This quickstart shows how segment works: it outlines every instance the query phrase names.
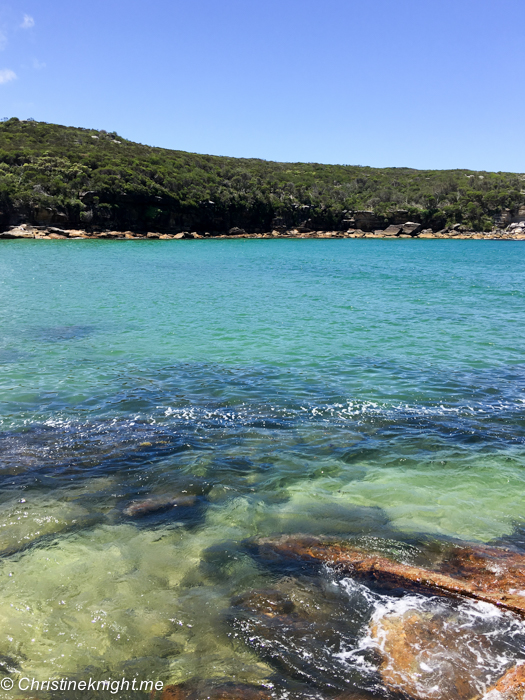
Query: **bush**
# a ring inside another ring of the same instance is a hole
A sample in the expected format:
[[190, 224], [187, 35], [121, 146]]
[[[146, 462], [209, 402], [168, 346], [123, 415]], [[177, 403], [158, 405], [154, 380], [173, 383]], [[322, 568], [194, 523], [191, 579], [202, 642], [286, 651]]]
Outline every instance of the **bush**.
[[136, 226], [191, 227], [195, 230], [227, 230], [232, 227], [270, 229], [275, 218], [280, 216], [287, 227], [302, 225], [322, 229], [337, 229], [347, 226], [343, 222], [353, 210], [372, 210], [386, 222], [400, 209], [405, 211], [407, 220], [416, 218], [434, 228], [460, 222], [483, 231], [492, 226], [492, 217], [504, 208], [515, 209], [524, 204], [521, 176], [511, 173], [479, 173], [465, 170], [421, 171], [405, 168], [376, 169], [362, 166], [352, 166], [270, 162], [257, 159], [241, 159], [195, 154], [150, 147], [127, 141], [116, 134], [36, 122], [22, 122], [14, 118], [0, 123], [0, 197], [3, 209], [14, 211], [22, 204], [30, 209], [41, 206], [57, 211], [65, 209], [76, 219], [120, 227]]

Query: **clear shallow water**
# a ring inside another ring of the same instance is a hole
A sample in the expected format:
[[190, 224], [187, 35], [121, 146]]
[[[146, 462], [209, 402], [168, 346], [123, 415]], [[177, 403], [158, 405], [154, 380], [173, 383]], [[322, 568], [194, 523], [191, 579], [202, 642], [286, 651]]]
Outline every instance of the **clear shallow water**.
[[[276, 585], [286, 573], [267, 570], [245, 547], [247, 538], [296, 532], [356, 538], [383, 538], [411, 557], [437, 539], [509, 542], [525, 551], [523, 500], [525, 481], [525, 311], [524, 296], [525, 248], [520, 243], [464, 241], [234, 241], [173, 242], [5, 241], [0, 247], [0, 479], [0, 570], [3, 604], [0, 608], [0, 656], [10, 668], [44, 679], [52, 672], [84, 678], [87, 668], [101, 674], [136, 673], [174, 683], [191, 678], [224, 678], [257, 683], [309, 683], [325, 692], [334, 678], [310, 679], [232, 635], [231, 598], [248, 590]], [[134, 498], [195, 493], [195, 506], [168, 509], [134, 520], [123, 512]], [[335, 655], [365, 647], [371, 602], [362, 597], [363, 628], [342, 631]], [[349, 609], [357, 606], [342, 582], [334, 582]], [[362, 686], [383, 696], [365, 668]], [[507, 654], [518, 659], [520, 645], [516, 643]]]

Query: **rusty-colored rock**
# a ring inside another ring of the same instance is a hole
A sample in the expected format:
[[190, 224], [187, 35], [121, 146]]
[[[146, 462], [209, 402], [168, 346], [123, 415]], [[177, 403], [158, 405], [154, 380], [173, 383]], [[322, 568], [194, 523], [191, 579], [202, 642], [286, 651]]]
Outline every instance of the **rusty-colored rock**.
[[456, 597], [466, 597], [484, 601], [525, 615], [525, 556], [516, 554], [504, 549], [476, 547], [453, 550], [451, 556], [442, 563], [439, 571], [434, 571], [393, 561], [385, 557], [371, 554], [344, 544], [331, 544], [312, 537], [286, 537], [276, 540], [259, 540], [259, 551], [263, 557], [281, 557], [327, 564], [353, 577], [372, 580], [380, 585]]
[[454, 548], [440, 567], [440, 572], [449, 576], [458, 581], [468, 582], [473, 597], [477, 597], [524, 614], [525, 610], [525, 556], [505, 549], [479, 545], [466, 547]]
[[[160, 700], [184, 700], [188, 697], [189, 693], [188, 688], [186, 684], [182, 684], [176, 685], [172, 684], [165, 687], [160, 695]], [[151, 700], [155, 697], [156, 694], [153, 691], [151, 695]]]
[[164, 688], [160, 696], [160, 700], [270, 700], [272, 695], [264, 688], [246, 684], [226, 683], [218, 685], [214, 685], [208, 681], [202, 681], [200, 682], [192, 682], [175, 685], [169, 685]]
[[123, 511], [126, 516], [133, 517], [142, 517], [161, 510], [178, 507], [187, 507], [195, 505], [197, 498], [195, 495], [189, 495], [174, 496], [158, 496], [132, 502]]
[[466, 547], [455, 547], [440, 566], [440, 571], [456, 578], [475, 580], [479, 586], [491, 584], [494, 578], [504, 582], [505, 586], [518, 587], [525, 586], [525, 577], [522, 572], [525, 567], [525, 556], [506, 549], [480, 545], [474, 545]]
[[426, 612], [409, 610], [402, 614], [390, 614], [371, 624], [371, 636], [381, 650], [382, 661], [380, 667], [382, 681], [389, 690], [405, 693], [420, 700], [472, 700], [483, 682], [486, 669], [480, 668], [479, 659], [484, 647], [490, 646], [487, 637], [481, 634], [474, 634], [452, 620]]
[[483, 696], [481, 700], [522, 700], [525, 696], [525, 665], [520, 665], [514, 667], [506, 672], [492, 688]]

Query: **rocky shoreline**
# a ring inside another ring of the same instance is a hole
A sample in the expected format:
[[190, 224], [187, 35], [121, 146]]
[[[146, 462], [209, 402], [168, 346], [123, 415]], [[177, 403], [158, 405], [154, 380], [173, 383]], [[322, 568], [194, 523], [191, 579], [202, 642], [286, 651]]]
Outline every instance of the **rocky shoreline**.
[[[510, 620], [505, 610], [524, 616], [525, 556], [510, 549], [470, 543], [450, 543], [434, 553], [435, 561], [426, 567], [399, 562], [390, 557], [346, 543], [296, 535], [250, 542], [249, 549], [261, 564], [295, 563], [300, 569], [276, 580], [274, 588], [253, 589], [232, 598], [228, 619], [236, 639], [241, 639], [264, 660], [307, 684], [291, 695], [299, 700], [314, 697], [305, 689], [323, 685], [321, 675], [330, 673], [319, 655], [320, 649], [339, 650], [337, 636], [349, 621], [348, 612], [339, 610], [336, 589], [315, 587], [304, 565], [316, 565], [340, 578], [344, 576], [367, 583], [369, 589], [391, 594], [389, 606], [383, 597], [369, 622], [364, 644], [378, 668], [367, 684], [353, 677], [349, 666], [341, 689], [335, 681], [327, 694], [316, 693], [315, 697], [333, 700], [363, 700], [382, 697], [410, 700], [522, 700], [525, 690], [525, 662], [505, 658], [498, 670], [486, 666], [491, 653], [490, 631], [472, 624], [472, 618], [462, 617], [461, 608], [440, 603], [445, 599], [474, 599], [488, 606], [468, 609], [476, 617], [491, 616], [495, 619]], [[195, 679], [191, 681], [166, 686], [159, 696], [152, 693], [152, 700], [273, 700], [272, 686]], [[316, 678], [313, 667], [321, 673]], [[354, 606], [354, 617], [360, 617]]]
[[[416, 700], [521, 700], [525, 692], [525, 662], [508, 660], [489, 685], [481, 661], [489, 643], [486, 631], [475, 631], [467, 620], [461, 622], [457, 607], [439, 607], [439, 599], [474, 600], [490, 607], [478, 607], [476, 615], [488, 614], [502, 618], [507, 611], [525, 617], [525, 555], [511, 549], [471, 543], [450, 543], [434, 553], [435, 561], [424, 566], [404, 563], [382, 553], [366, 550], [344, 542], [325, 541], [321, 538], [297, 535], [257, 540], [251, 546], [261, 561], [269, 565], [281, 562], [328, 567], [336, 576], [364, 582], [382, 593], [394, 593], [398, 600], [405, 600], [405, 606], [382, 606], [370, 620], [367, 640], [378, 656], [381, 684], [396, 697]], [[304, 606], [305, 596], [301, 591], [300, 603], [284, 591], [250, 591], [232, 602], [233, 607], [242, 608], [257, 623], [247, 628], [248, 635], [258, 633], [269, 647], [279, 625], [290, 633], [299, 628], [301, 639], [305, 638], [302, 620], [308, 618], [315, 638], [322, 638], [327, 629], [324, 616], [315, 613], [319, 603], [316, 597], [313, 616], [311, 606]], [[417, 606], [413, 594], [428, 603]]]
[[488, 232], [471, 231], [459, 223], [438, 231], [423, 228], [419, 223], [409, 222], [399, 225], [390, 225], [384, 230], [365, 231], [360, 229], [350, 228], [346, 230], [312, 230], [302, 227], [290, 229], [281, 228], [266, 232], [251, 233], [239, 228], [235, 227], [226, 232], [199, 232], [182, 231], [175, 233], [169, 233], [138, 231], [124, 231], [93, 229], [65, 229], [52, 226], [40, 226], [25, 224], [11, 227], [0, 234], [0, 239], [29, 239], [48, 240], [83, 239], [130, 240], [157, 239], [161, 240], [206, 239], [212, 238], [227, 239], [272, 239], [276, 238], [295, 239], [329, 239], [352, 238], [383, 239], [446, 239], [525, 240], [525, 221], [511, 224], [505, 229], [498, 228]]

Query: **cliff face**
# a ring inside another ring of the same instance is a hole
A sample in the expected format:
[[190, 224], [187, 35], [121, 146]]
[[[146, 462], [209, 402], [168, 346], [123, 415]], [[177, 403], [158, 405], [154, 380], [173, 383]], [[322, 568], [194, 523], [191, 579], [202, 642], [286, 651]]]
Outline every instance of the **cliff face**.
[[376, 169], [367, 167], [295, 163], [280, 163], [194, 154], [151, 147], [127, 141], [113, 133], [12, 119], [0, 124], [0, 230], [25, 223], [41, 226], [55, 226], [65, 229], [155, 231], [172, 234], [183, 231], [207, 232], [217, 236], [238, 228], [250, 233], [298, 229], [303, 232], [360, 230], [370, 232], [411, 221], [435, 232], [457, 222], [477, 231], [492, 230], [496, 221], [501, 227], [521, 218], [520, 207], [525, 207], [525, 197], [522, 192], [523, 176], [511, 173], [476, 173], [466, 170], [444, 171], [419, 171], [407, 168]]
[[[22, 224], [58, 227], [66, 229], [147, 231], [152, 228], [163, 233], [175, 233], [183, 231], [209, 232], [213, 235], [220, 235], [236, 229], [251, 233], [258, 233], [274, 230], [282, 231], [296, 229], [306, 232], [321, 230], [339, 230], [358, 229], [368, 232], [385, 228], [390, 224], [404, 224], [409, 218], [420, 223], [424, 220], [421, 212], [410, 213], [405, 209], [394, 210], [381, 215], [369, 210], [347, 210], [336, 212], [325, 210], [311, 212], [305, 207], [294, 207], [284, 212], [263, 203], [255, 207], [246, 208], [235, 206], [228, 208], [209, 200], [194, 206], [166, 197], [136, 193], [120, 193], [105, 190], [81, 192], [77, 195], [82, 206], [61, 205], [51, 201], [47, 207], [44, 203], [12, 201], [4, 202], [0, 214], [0, 231]], [[445, 223], [444, 217], [434, 217], [434, 229], [439, 230]]]
[[[303, 233], [321, 230], [335, 230], [344, 231], [355, 229], [370, 232], [396, 224], [403, 225], [409, 217], [407, 210], [396, 210], [384, 216], [378, 215], [371, 211], [352, 211], [343, 213], [338, 217], [330, 215], [306, 219], [292, 212], [285, 216], [276, 216], [274, 211], [247, 212], [243, 211], [214, 211], [205, 206], [193, 211], [146, 197], [102, 197], [101, 205], [88, 200], [95, 194], [90, 192], [80, 200], [86, 205], [81, 210], [75, 209], [48, 207], [35, 207], [8, 203], [0, 213], [0, 230], [5, 231], [14, 226], [25, 224], [66, 229], [140, 231], [146, 231], [153, 228], [164, 233], [177, 233], [183, 231], [209, 232], [213, 235], [220, 235], [230, 232], [260, 233], [275, 230], [282, 232], [295, 229]], [[423, 219], [417, 213], [410, 218], [420, 223]], [[155, 208], [155, 218], [151, 217], [151, 208]], [[434, 229], [439, 230], [441, 226], [435, 224]]]

